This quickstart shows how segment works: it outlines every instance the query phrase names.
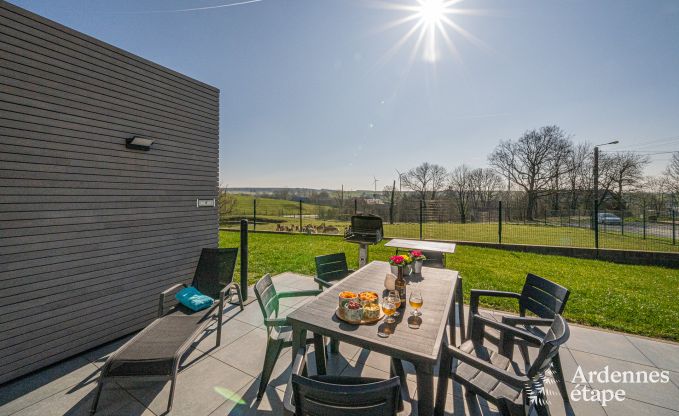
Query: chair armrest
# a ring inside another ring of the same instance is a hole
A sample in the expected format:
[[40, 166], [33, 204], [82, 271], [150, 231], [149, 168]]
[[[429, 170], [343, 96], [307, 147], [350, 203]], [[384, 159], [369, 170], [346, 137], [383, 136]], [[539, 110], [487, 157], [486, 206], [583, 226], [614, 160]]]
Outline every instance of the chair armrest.
[[306, 351], [305, 347], [300, 347], [298, 351], [294, 361], [292, 367], [291, 375], [288, 382], [284, 397], [283, 402], [285, 408], [290, 414], [294, 415], [296, 410], [294, 405], [292, 402], [293, 398], [292, 373], [302, 377], [304, 373], [304, 369], [306, 365], [305, 358]]
[[549, 326], [553, 323], [553, 319], [542, 318], [534, 317], [518, 317], [502, 316], [502, 322], [511, 325], [518, 325], [522, 324], [526, 325], [543, 326]]
[[312, 290], [290, 291], [283, 292], [279, 292], [278, 295], [279, 298], [283, 298], [312, 296], [316, 296], [322, 293], [322, 290], [314, 289]]
[[314, 281], [318, 283], [319, 285], [324, 287], [329, 288], [333, 285], [332, 284], [321, 279], [317, 277], [314, 277]]
[[164, 309], [165, 299], [166, 295], [180, 287], [186, 287], [188, 286], [184, 283], [179, 283], [181, 284], [176, 284], [160, 293], [159, 300], [158, 317], [162, 317], [164, 313]]
[[290, 325], [287, 319], [288, 318], [266, 318], [265, 320], [264, 318], [264, 323], [267, 328], [270, 327], [275, 327], [286, 326]]
[[488, 297], [502, 297], [509, 298], [520, 299], [521, 295], [517, 293], [513, 292], [498, 291], [488, 290], [484, 290], [472, 289], [470, 296], [470, 314], [477, 314], [479, 301], [481, 296]]
[[529, 380], [527, 377], [517, 375], [501, 369], [485, 361], [454, 347], [448, 346], [448, 352], [455, 358], [494, 377], [503, 382], [516, 387], [523, 388]]
[[477, 320], [483, 322], [484, 324], [494, 328], [501, 332], [501, 336], [505, 334], [509, 334], [517, 337], [537, 346], [542, 345], [542, 339], [528, 332], [509, 325], [504, 323], [497, 322], [491, 319], [489, 319], [480, 315], [475, 315], [473, 320]]

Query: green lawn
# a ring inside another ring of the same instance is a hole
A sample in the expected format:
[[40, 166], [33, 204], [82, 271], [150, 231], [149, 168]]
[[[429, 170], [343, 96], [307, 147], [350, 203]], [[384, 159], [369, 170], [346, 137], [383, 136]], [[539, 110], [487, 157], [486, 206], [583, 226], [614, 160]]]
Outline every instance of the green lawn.
[[[264, 216], [269, 217], [276, 216], [295, 215], [299, 215], [299, 202], [279, 199], [257, 197], [257, 208], [258, 216]], [[252, 216], [254, 206], [253, 205], [254, 196], [241, 194], [233, 194], [236, 201], [233, 210], [233, 214], [245, 214]], [[303, 215], [311, 215], [318, 214], [319, 205], [302, 203], [302, 211]], [[327, 207], [321, 206], [322, 209]]]
[[[447, 267], [458, 270], [464, 278], [465, 298], [471, 288], [517, 291], [521, 289], [526, 273], [530, 272], [553, 280], [569, 288], [572, 292], [565, 315], [569, 321], [637, 334], [679, 341], [679, 307], [677, 303], [679, 296], [679, 270], [648, 266], [623, 265], [606, 262], [473, 247], [459, 246], [457, 252], [448, 258]], [[336, 237], [320, 236], [261, 234], [251, 233], [249, 243], [250, 252], [249, 269], [250, 284], [266, 273], [276, 274], [288, 271], [311, 275], [315, 273], [314, 259], [316, 255], [345, 251], [350, 267], [357, 268], [357, 246]], [[370, 248], [370, 260], [386, 260], [394, 251], [381, 244]], [[220, 236], [220, 247], [233, 247], [239, 245], [239, 233], [221, 231]], [[488, 299], [483, 305], [499, 309], [515, 310], [511, 302]]]
[[[521, 244], [563, 246], [590, 248], [594, 248], [594, 234], [590, 229], [566, 226], [535, 224], [513, 224], [503, 224], [503, 231], [502, 242], [508, 244]], [[424, 239], [441, 240], [485, 242], [498, 242], [498, 224], [491, 222], [485, 223], [424, 223], [423, 228], [423, 235]], [[600, 248], [655, 251], [672, 252], [679, 252], [679, 245], [672, 245], [672, 239], [649, 236], [646, 240], [637, 235], [623, 235], [606, 232], [600, 232]], [[414, 223], [384, 224], [386, 237], [419, 238], [419, 223]], [[272, 216], [264, 216], [258, 214], [258, 218], [264, 218], [277, 221], [277, 223], [258, 223], [257, 230], [275, 230], [278, 222], [287, 225], [299, 225], [299, 218]], [[310, 218], [303, 218], [302, 223], [316, 225], [323, 224], [336, 227], [342, 232], [350, 223]], [[232, 226], [237, 229], [237, 224]]]

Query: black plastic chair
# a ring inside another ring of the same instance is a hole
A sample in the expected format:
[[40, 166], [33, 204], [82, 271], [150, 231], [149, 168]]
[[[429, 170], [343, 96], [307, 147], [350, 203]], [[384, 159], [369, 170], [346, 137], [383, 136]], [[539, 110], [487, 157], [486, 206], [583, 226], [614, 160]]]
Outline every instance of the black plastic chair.
[[343, 279], [350, 274], [354, 272], [354, 270], [348, 269], [345, 252], [332, 254], [316, 256], [315, 260], [316, 266], [316, 277], [313, 279], [319, 284], [319, 289], [328, 288], [332, 286], [334, 282]]
[[[558, 314], [562, 314], [570, 294], [569, 290], [562, 286], [541, 277], [532, 274], [528, 274], [521, 293], [471, 289], [470, 297], [469, 330], [471, 331], [473, 320], [482, 317], [486, 320], [496, 320], [492, 314], [485, 314], [479, 311], [479, 297], [501, 297], [517, 299], [519, 310], [519, 317], [504, 316], [500, 322], [512, 325], [541, 338], [545, 337], [545, 332], [537, 327], [538, 323], [544, 322], [544, 319], [552, 319]], [[563, 399], [568, 403], [569, 399], [565, 385], [560, 358], [557, 353], [553, 359], [553, 373]], [[517, 340], [517, 345], [527, 368], [529, 364], [528, 343]], [[484, 332], [484, 338], [497, 346], [500, 342], [498, 331], [491, 329]], [[527, 312], [533, 313], [536, 317], [526, 317]], [[512, 351], [507, 352], [511, 358]]]
[[[552, 360], [558, 353], [559, 347], [565, 343], [569, 337], [569, 329], [565, 320], [558, 314], [551, 320], [541, 319], [539, 325], [550, 327], [542, 338], [512, 326], [483, 318], [475, 319], [471, 332], [471, 338], [463, 343], [459, 348], [447, 346], [442, 351], [440, 379], [437, 388], [437, 414], [442, 414], [447, 392], [447, 377], [452, 374], [452, 379], [465, 387], [465, 396], [471, 403], [478, 394], [488, 401], [496, 405], [503, 416], [528, 415], [535, 409], [539, 415], [550, 415], [544, 389], [545, 372], [550, 368]], [[521, 366], [506, 356], [514, 348], [514, 339], [519, 339], [539, 348], [537, 356], [525, 373], [521, 370]], [[485, 347], [482, 342], [486, 325], [501, 332], [499, 352], [492, 351]], [[458, 360], [456, 367], [451, 371], [453, 358]]]
[[218, 319], [216, 346], [220, 346], [225, 298], [234, 288], [237, 293], [242, 311], [243, 307], [239, 285], [232, 282], [238, 250], [237, 248], [203, 248], [191, 285], [204, 294], [216, 300], [210, 308], [195, 312], [174, 301], [172, 306], [165, 313], [166, 296], [188, 285], [182, 283], [175, 285], [161, 293], [159, 298], [158, 313], [159, 317], [117, 350], [107, 360], [102, 368], [97, 388], [90, 412], [94, 415], [105, 380], [120, 377], [171, 380], [167, 411], [171, 410], [180, 358], [184, 355], [195, 338], [214, 322], [214, 317]]
[[395, 416], [402, 408], [399, 377], [393, 377], [386, 380], [371, 378], [321, 375], [307, 376], [305, 357], [306, 352], [304, 348], [300, 348], [295, 358], [289, 383], [287, 387], [284, 399], [284, 405], [287, 415], [304, 416], [312, 415], [335, 416]]
[[[313, 290], [277, 292], [268, 273], [255, 284], [254, 291], [262, 312], [268, 336], [266, 350], [257, 398], [261, 399], [269, 382], [274, 367], [282, 349], [293, 345], [292, 334], [292, 329], [286, 317], [279, 317], [280, 305], [280, 299], [284, 298], [316, 296], [321, 293], [321, 290]], [[324, 341], [322, 336], [314, 334], [312, 338], [306, 340], [307, 344], [313, 342], [317, 358], [316, 362], [320, 373], [325, 373]]]

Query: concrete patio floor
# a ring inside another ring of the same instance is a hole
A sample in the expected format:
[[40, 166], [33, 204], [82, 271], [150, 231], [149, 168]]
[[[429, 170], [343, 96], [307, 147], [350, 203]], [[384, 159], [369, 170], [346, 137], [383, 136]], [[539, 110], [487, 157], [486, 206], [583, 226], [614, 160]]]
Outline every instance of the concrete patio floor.
[[[254, 301], [241, 313], [235, 306], [227, 309], [228, 320], [224, 324], [221, 347], [215, 348], [215, 330], [195, 342], [181, 365], [172, 415], [211, 416], [238, 415], [282, 415], [282, 400], [289, 374], [290, 350], [286, 349], [279, 360], [264, 398], [260, 402], [255, 399], [266, 341], [266, 334], [258, 306]], [[595, 402], [571, 401], [572, 407], [565, 407], [555, 386], [548, 386], [550, 406], [553, 415], [576, 414], [582, 416], [679, 415], [679, 345], [617, 333], [571, 325], [571, 337], [561, 354], [569, 393], [576, 386], [571, 382], [579, 364], [584, 372], [601, 371], [607, 366], [610, 371], [669, 371], [669, 382], [650, 384], [619, 384], [594, 382], [589, 388], [625, 391], [625, 401], [611, 401], [604, 407]], [[126, 337], [0, 387], [0, 416], [87, 415], [98, 376], [98, 369], [105, 361], [107, 356], [130, 337]], [[170, 383], [156, 382], [126, 381], [108, 384], [102, 393], [97, 415], [160, 415], [165, 413]], [[361, 375], [388, 378], [388, 357], [342, 343], [339, 355], [329, 355], [328, 371], [349, 375]], [[447, 404], [447, 415], [496, 415], [495, 408], [482, 400], [472, 406], [464, 400], [461, 387], [450, 382]], [[278, 290], [308, 289], [317, 287], [309, 277], [286, 273], [273, 278]], [[406, 368], [409, 372], [411, 401], [418, 400], [413, 370]], [[293, 303], [284, 303], [285, 312], [292, 311]], [[411, 414], [412, 403], [406, 403], [405, 414]], [[309, 359], [310, 371], [314, 371], [313, 359]]]

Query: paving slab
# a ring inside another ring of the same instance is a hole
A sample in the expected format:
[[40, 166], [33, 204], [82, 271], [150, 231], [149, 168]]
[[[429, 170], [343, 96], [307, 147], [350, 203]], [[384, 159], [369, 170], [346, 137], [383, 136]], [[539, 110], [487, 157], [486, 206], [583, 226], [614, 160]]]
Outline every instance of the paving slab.
[[48, 367], [40, 371], [20, 378], [0, 387], [0, 415], [10, 415], [46, 399], [52, 399], [55, 395], [80, 383], [86, 383], [98, 380], [98, 368], [82, 356], [78, 356]]
[[603, 356], [645, 365], [653, 365], [653, 364], [624, 334], [612, 332], [597, 330], [571, 324], [570, 329], [571, 335], [566, 345], [569, 349]]
[[[180, 373], [177, 379], [172, 416], [183, 416], [208, 415], [224, 403], [232, 392], [236, 392], [253, 381], [253, 377], [214, 358], [208, 356]], [[169, 395], [170, 382], [148, 382], [132, 380], [119, 383], [122, 387], [139, 401], [157, 414], [165, 412]]]
[[[651, 403], [664, 408], [679, 411], [679, 389], [673, 382], [669, 381], [667, 383], [631, 382], [625, 383], [621, 382], [615, 383], [611, 381], [606, 382], [602, 380], [596, 379], [590, 383], [593, 388], [601, 390], [605, 389], [614, 391], [620, 389], [624, 390], [625, 396], [642, 402]], [[574, 358], [587, 378], [590, 371], [603, 372], [607, 366], [609, 374], [614, 371], [630, 371], [636, 374], [641, 372], [647, 374], [660, 371], [658, 368], [620, 360], [613, 360], [599, 355], [586, 353], [578, 351], [572, 351]]]
[[679, 372], [679, 344], [677, 344], [628, 335], [627, 339], [640, 350], [641, 353], [653, 363], [656, 367]]

